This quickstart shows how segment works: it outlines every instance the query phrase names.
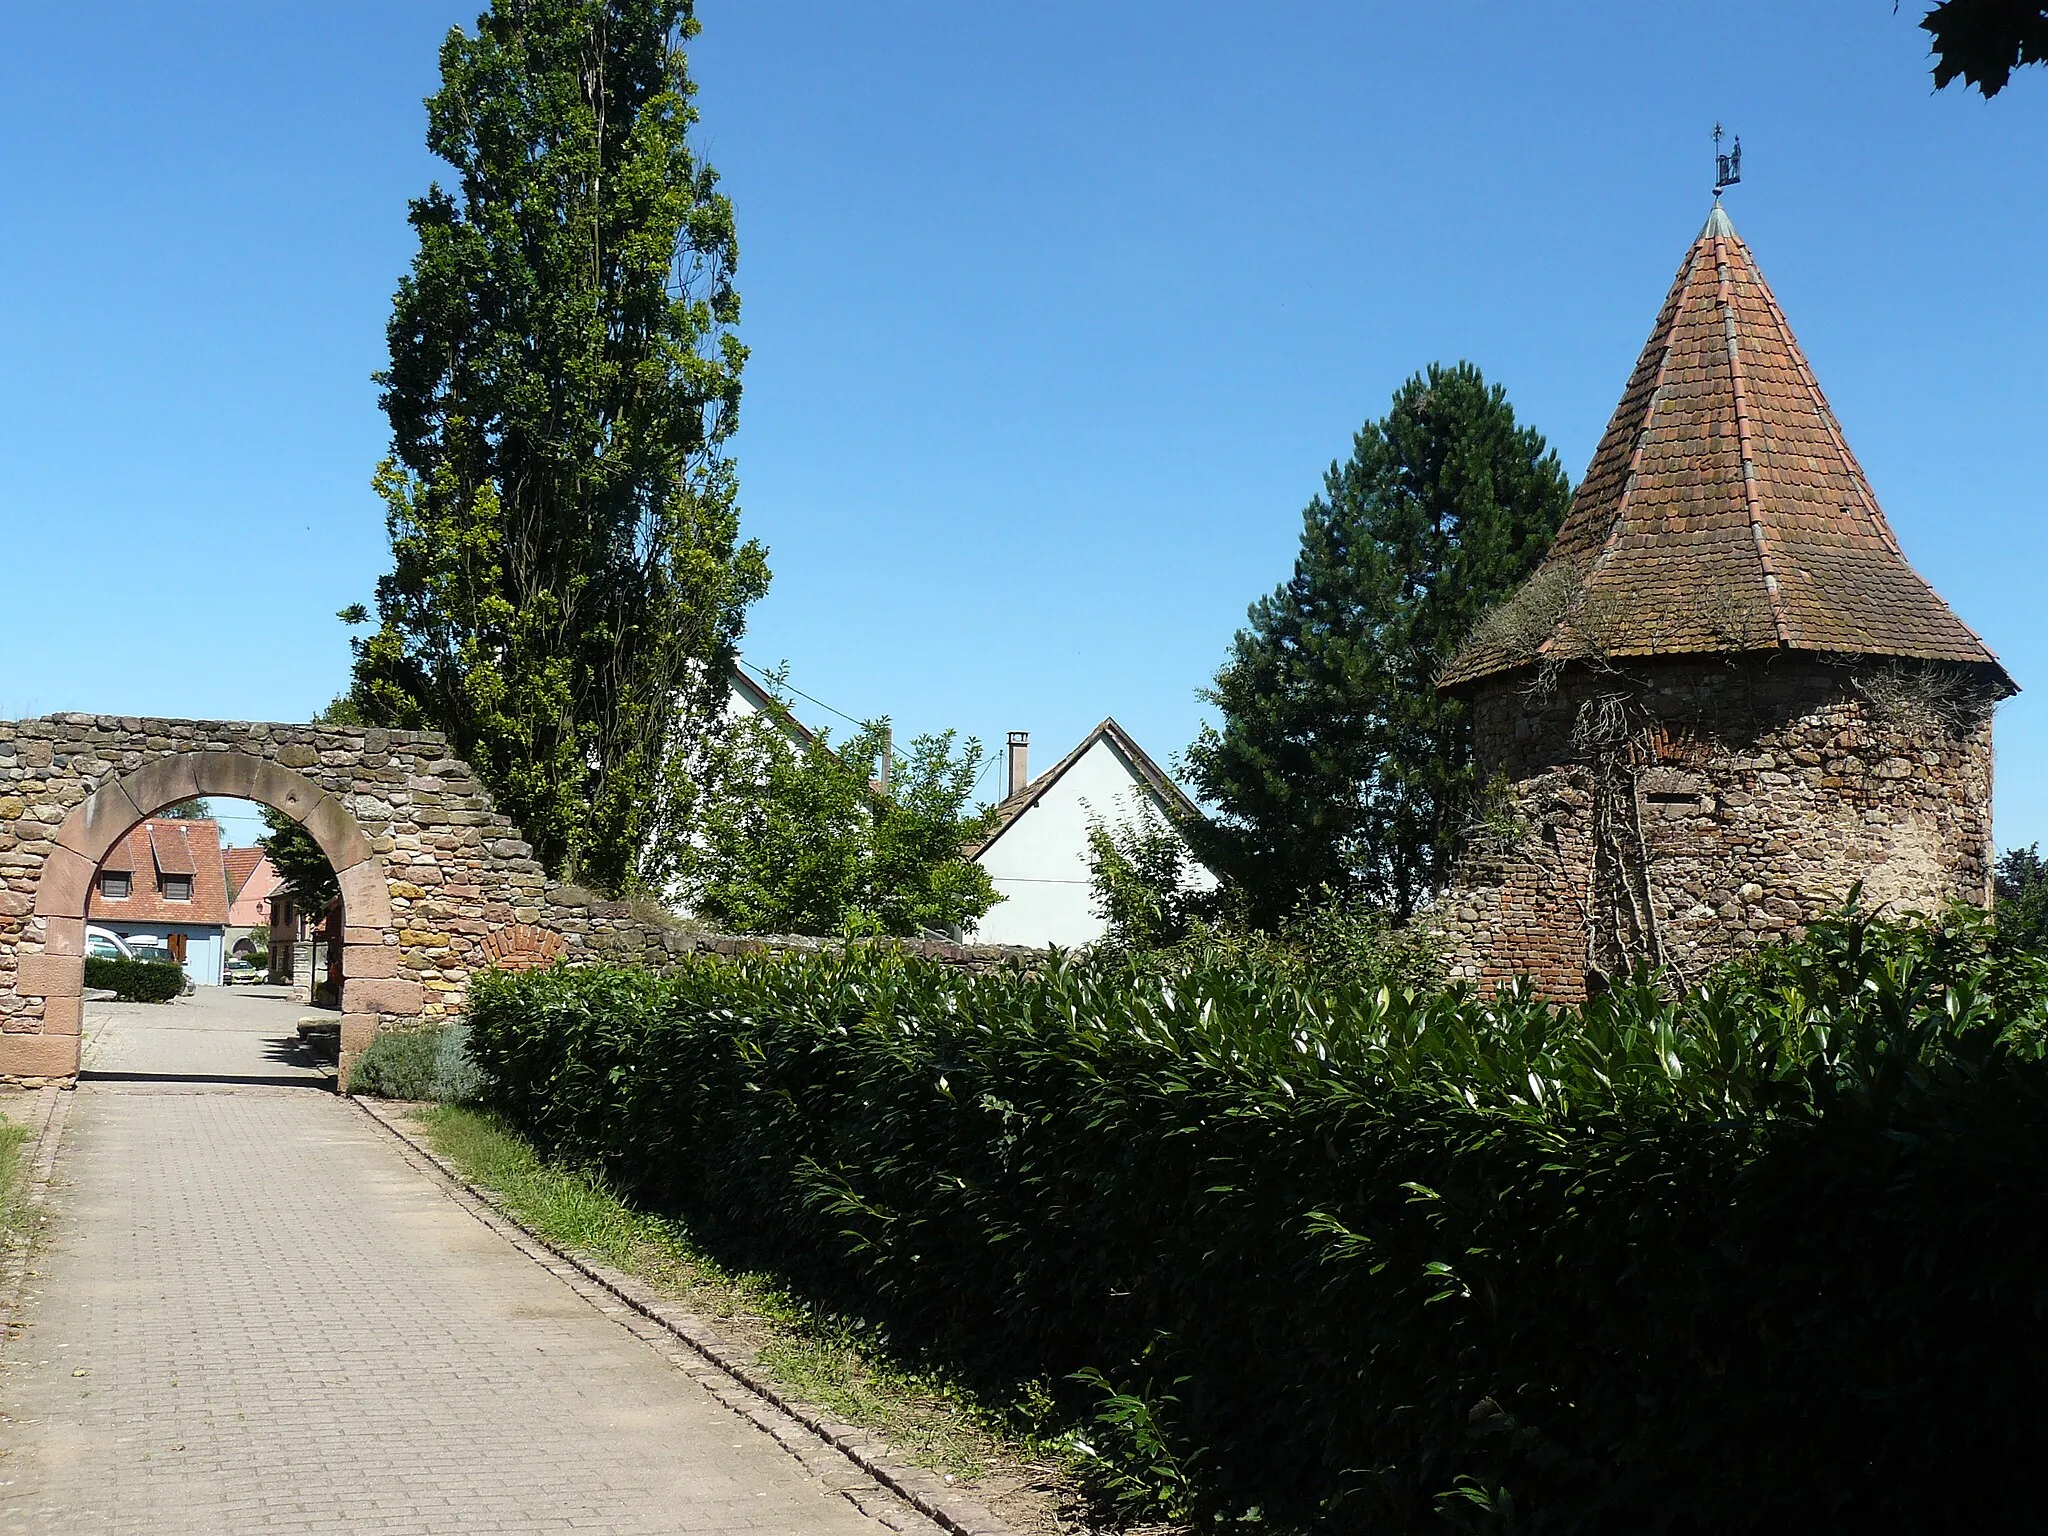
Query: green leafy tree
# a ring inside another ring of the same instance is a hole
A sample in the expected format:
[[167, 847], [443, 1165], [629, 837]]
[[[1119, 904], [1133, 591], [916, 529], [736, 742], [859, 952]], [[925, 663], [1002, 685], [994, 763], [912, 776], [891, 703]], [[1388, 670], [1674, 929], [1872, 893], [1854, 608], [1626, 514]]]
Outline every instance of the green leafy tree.
[[361, 727], [369, 724], [357, 702], [351, 695], [346, 693], [336, 697], [316, 715], [313, 723], [320, 724]]
[[986, 754], [977, 740], [957, 746], [954, 732], [919, 737], [892, 770], [886, 792], [872, 778], [888, 738], [886, 723], [870, 724], [835, 751], [824, 733], [813, 736], [790, 727], [786, 713], [773, 708], [729, 725], [703, 756], [688, 852], [681, 865], [681, 885], [690, 905], [704, 918], [736, 932], [914, 935], [953, 930], [977, 919], [999, 900], [986, 872], [964, 852], [989, 825], [988, 814], [969, 811], [969, 803]]
[[2048, 63], [2048, 7], [2039, 0], [1943, 0], [1925, 14], [1919, 25], [1931, 35], [1936, 88], [1942, 88], [1959, 78], [1988, 98], [1996, 95], [2008, 84], [2013, 69], [2027, 65]]
[[212, 812], [206, 800], [202, 798], [193, 798], [172, 804], [155, 813], [157, 819], [205, 820], [211, 818]]
[[1094, 911], [1107, 925], [1102, 943], [1110, 950], [1139, 952], [1163, 949], [1187, 939], [1208, 905], [1195, 881], [1193, 860], [1185, 838], [1147, 805], [1137, 817], [1113, 824], [1092, 818], [1086, 835]]
[[1996, 864], [1994, 914], [2001, 944], [2007, 949], [2048, 954], [2048, 862], [2040, 853], [2038, 843], [2009, 850], [2000, 856]]
[[[327, 857], [304, 827], [273, 807], [258, 807], [269, 833], [258, 840], [291, 895], [301, 908], [317, 916], [340, 893], [338, 880]], [[314, 724], [357, 725], [363, 724], [357, 704], [348, 694], [335, 698], [315, 716]]]
[[1305, 517], [1292, 579], [1255, 604], [1207, 698], [1222, 715], [1185, 754], [1188, 777], [1216, 814], [1190, 832], [1206, 862], [1233, 886], [1252, 922], [1269, 925], [1282, 919], [1312, 892], [1364, 899], [1405, 920], [1442, 880], [1478, 794], [1467, 707], [1434, 687], [1438, 672], [1489, 606], [1525, 579], [1548, 548], [1570, 499], [1568, 480], [1538, 431], [1518, 425], [1503, 390], [1464, 363], [1432, 367], [1401, 385], [1386, 416], [1361, 428], [1348, 461], [1333, 465]]
[[283, 812], [265, 805], [258, 809], [270, 833], [258, 840], [299, 909], [317, 917], [340, 893], [338, 879], [328, 859], [305, 829]]
[[675, 836], [680, 763], [721, 705], [725, 664], [768, 577], [763, 549], [739, 538], [734, 467], [726, 451], [741, 395], [732, 207], [687, 139], [696, 115], [683, 45], [698, 32], [692, 0], [497, 0], [470, 34], [454, 29], [441, 47], [441, 87], [429, 100], [428, 145], [459, 173], [453, 192], [436, 185], [410, 207], [419, 249], [394, 301], [382, 398], [393, 436], [375, 485], [386, 504], [394, 569], [377, 583], [377, 629], [357, 644], [354, 697], [368, 723], [440, 728], [475, 769], [551, 870], [613, 892], [641, 883], [648, 848]]

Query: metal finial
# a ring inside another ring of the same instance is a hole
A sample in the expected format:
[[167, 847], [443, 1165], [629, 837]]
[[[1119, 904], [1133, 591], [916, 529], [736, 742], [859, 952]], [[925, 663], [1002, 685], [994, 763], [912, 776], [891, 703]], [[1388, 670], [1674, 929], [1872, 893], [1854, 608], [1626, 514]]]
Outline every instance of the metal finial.
[[1733, 138], [1730, 151], [1726, 153], [1720, 152], [1724, 128], [1717, 122], [1712, 133], [1716, 150], [1717, 178], [1712, 192], [1717, 201], [1725, 189], [1741, 182], [1741, 146], [1739, 136]]

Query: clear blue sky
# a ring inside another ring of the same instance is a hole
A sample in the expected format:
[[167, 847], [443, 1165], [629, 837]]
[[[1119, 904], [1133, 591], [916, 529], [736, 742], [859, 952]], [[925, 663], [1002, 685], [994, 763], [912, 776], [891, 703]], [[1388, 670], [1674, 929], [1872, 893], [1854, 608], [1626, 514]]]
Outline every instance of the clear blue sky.
[[[1041, 764], [1111, 712], [1164, 760], [1194, 734], [1204, 684], [1250, 600], [1286, 575], [1305, 499], [1403, 377], [1434, 359], [1476, 361], [1580, 473], [1707, 201], [1714, 120], [1742, 134], [1749, 178], [1729, 197], [1913, 560], [2029, 689], [1999, 717], [2001, 841], [2048, 840], [2048, 646], [2041, 621], [2048, 553], [2048, 70], [2023, 71], [1998, 101], [1930, 90], [1918, 0], [1684, 4], [1043, 3], [703, 1], [702, 139], [738, 206], [748, 365], [739, 447], [747, 527], [771, 546], [775, 589], [753, 615], [748, 655], [792, 664], [795, 685], [855, 715], [893, 714], [901, 730], [1030, 728]], [[385, 441], [373, 385], [391, 290], [411, 254], [403, 207], [437, 172], [420, 139], [438, 40], [477, 0], [354, 0], [349, 6], [72, 4], [0, 11], [0, 523], [8, 565], [0, 639], [0, 718], [62, 709], [301, 720], [342, 687], [349, 657], [335, 610], [369, 596], [386, 548], [369, 476]]]

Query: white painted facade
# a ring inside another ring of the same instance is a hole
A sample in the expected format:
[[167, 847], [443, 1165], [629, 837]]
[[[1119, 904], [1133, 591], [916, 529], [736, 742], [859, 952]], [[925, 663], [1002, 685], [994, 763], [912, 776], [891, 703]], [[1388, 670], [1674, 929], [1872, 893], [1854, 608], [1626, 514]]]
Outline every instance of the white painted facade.
[[[984, 916], [969, 934], [971, 942], [1078, 948], [1101, 938], [1106, 926], [1094, 909], [1087, 834], [1093, 821], [1112, 826], [1138, 822], [1149, 811], [1155, 820], [1171, 826], [1187, 813], [1186, 801], [1171, 803], [1151, 779], [1164, 777], [1147, 759], [1151, 777], [1134, 759], [1143, 755], [1112, 722], [1104, 722], [1074, 754], [1010, 799], [1030, 799], [975, 856], [1004, 899]], [[1194, 865], [1193, 882], [1198, 889], [1213, 889], [1216, 879], [1205, 867]]]

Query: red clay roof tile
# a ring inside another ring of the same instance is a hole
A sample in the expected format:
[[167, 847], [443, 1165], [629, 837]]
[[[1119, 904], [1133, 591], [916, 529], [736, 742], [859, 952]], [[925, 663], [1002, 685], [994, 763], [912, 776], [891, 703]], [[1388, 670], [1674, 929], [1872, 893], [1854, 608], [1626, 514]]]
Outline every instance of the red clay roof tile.
[[[138, 823], [101, 862], [101, 872], [130, 872], [130, 895], [124, 898], [107, 899], [96, 879], [88, 900], [88, 919], [96, 921], [225, 925], [229, 906], [219, 845], [219, 826], [214, 821], [165, 819]], [[162, 895], [163, 876], [190, 874], [191, 900], [169, 901]], [[170, 846], [184, 849], [191, 870], [183, 872], [160, 865], [157, 855]]]
[[259, 846], [231, 847], [224, 849], [222, 855], [228, 896], [231, 904], [238, 899], [244, 886], [265, 857], [265, 850]]
[[1718, 205], [1684, 260], [1552, 549], [1529, 583], [1483, 624], [1442, 675], [1451, 687], [1551, 657], [1628, 656], [1779, 649], [1918, 658], [1988, 666], [2011, 689], [1998, 660], [1909, 565], [1754, 258]]

